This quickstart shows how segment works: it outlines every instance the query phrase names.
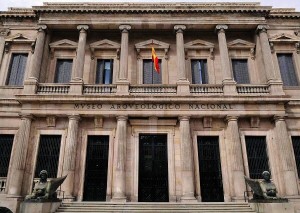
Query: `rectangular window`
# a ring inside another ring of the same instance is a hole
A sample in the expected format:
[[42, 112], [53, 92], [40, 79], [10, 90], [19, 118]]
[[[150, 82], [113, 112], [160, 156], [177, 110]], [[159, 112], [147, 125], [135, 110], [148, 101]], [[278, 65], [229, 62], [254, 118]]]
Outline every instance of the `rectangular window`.
[[58, 165], [60, 149], [61, 139], [61, 135], [41, 135], [40, 137], [39, 148], [37, 158], [36, 168], [35, 173], [35, 177], [38, 177], [41, 170], [46, 170], [48, 173], [48, 177], [51, 178], [55, 178], [57, 177]]
[[113, 60], [111, 59], [101, 59], [97, 60], [96, 78], [95, 84], [112, 84], [113, 68]]
[[300, 136], [292, 136], [292, 141], [293, 147], [296, 163], [298, 175], [299, 178], [300, 176]]
[[0, 177], [7, 177], [10, 160], [12, 149], [14, 137], [14, 135], [8, 134], [4, 134], [0, 135], [0, 148], [1, 152], [0, 157]]
[[208, 80], [207, 65], [207, 60], [203, 59], [198, 59], [200, 60], [191, 60], [192, 78], [192, 84], [208, 84]]
[[278, 61], [280, 70], [281, 76], [283, 83], [284, 86], [299, 86], [293, 62], [293, 58], [292, 54], [277, 54]]
[[162, 82], [162, 77], [161, 72], [162, 74], [161, 64], [161, 60], [159, 60], [159, 62], [160, 72], [155, 71], [154, 66], [154, 64], [152, 60], [150, 59], [144, 59], [143, 62], [143, 84], [161, 84]]
[[247, 59], [232, 59], [232, 66], [234, 79], [237, 83], [238, 84], [248, 84], [250, 83], [248, 69], [248, 63]]
[[6, 85], [22, 86], [23, 84], [23, 83], [25, 72], [27, 61], [28, 54], [12, 54], [8, 75], [6, 83]]
[[268, 161], [269, 163], [266, 147], [266, 137], [264, 136], [246, 136], [245, 138], [247, 154], [249, 170], [250, 178], [257, 179], [262, 179], [261, 175], [263, 171], [269, 171], [269, 166]]
[[58, 59], [57, 62], [56, 67], [56, 71], [55, 76], [54, 83], [69, 83], [71, 79], [71, 75], [72, 69], [73, 60], [71, 59]]

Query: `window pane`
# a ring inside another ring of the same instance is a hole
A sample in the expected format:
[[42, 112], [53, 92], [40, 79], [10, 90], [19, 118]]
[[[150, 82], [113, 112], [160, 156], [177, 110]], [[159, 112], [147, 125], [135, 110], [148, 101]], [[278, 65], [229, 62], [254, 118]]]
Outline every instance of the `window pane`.
[[207, 64], [207, 60], [201, 59], [199, 60], [191, 60], [192, 72], [192, 84], [207, 84], [208, 82]]
[[9, 85], [11, 85], [22, 86], [23, 84], [24, 77], [27, 60], [28, 55], [26, 54], [13, 54], [11, 60], [9, 71], [6, 84]]
[[[160, 68], [160, 73], [157, 73], [155, 69], [154, 68], [154, 64], [152, 60], [150, 59], [144, 59], [143, 62], [143, 83], [146, 84], [161, 84], [162, 82], [162, 77], [161, 75], [162, 71]], [[161, 60], [159, 60], [159, 66], [161, 69]]]
[[61, 135], [41, 135], [40, 139], [39, 148], [36, 167], [35, 173], [35, 177], [38, 177], [41, 170], [45, 170], [48, 172], [48, 176], [49, 178], [53, 178], [57, 177], [58, 164], [59, 158], [60, 149]]
[[0, 177], [7, 177], [10, 160], [13, 143], [14, 137], [14, 135], [6, 134], [2, 134], [4, 135], [0, 135], [0, 148], [1, 152], [0, 159]]
[[96, 83], [99, 84], [112, 84], [113, 65], [113, 60], [111, 59], [101, 59], [97, 61], [96, 79]]
[[278, 61], [280, 70], [281, 76], [283, 83], [284, 86], [298, 86], [297, 76], [296, 75], [293, 62], [292, 54], [277, 54]]
[[57, 62], [56, 68], [55, 83], [69, 83], [71, 79], [72, 66], [73, 60], [71, 59], [58, 59]]
[[247, 136], [245, 137], [248, 162], [250, 178], [258, 179], [262, 179], [261, 175], [263, 171], [269, 171], [269, 167], [268, 162], [269, 162], [267, 153], [266, 148], [266, 137], [264, 136]]
[[298, 179], [300, 176], [300, 136], [292, 136], [292, 141], [293, 147], [296, 163], [298, 175]]
[[247, 59], [232, 59], [232, 64], [234, 79], [238, 84], [248, 84], [250, 83], [248, 69]]

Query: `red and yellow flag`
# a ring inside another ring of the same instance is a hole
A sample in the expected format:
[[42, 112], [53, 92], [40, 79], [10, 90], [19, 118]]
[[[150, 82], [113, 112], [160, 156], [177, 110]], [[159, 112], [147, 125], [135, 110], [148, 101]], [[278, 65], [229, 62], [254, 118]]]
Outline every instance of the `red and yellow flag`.
[[154, 64], [154, 69], [155, 69], [157, 73], [160, 73], [159, 61], [154, 48], [152, 46], [152, 60]]

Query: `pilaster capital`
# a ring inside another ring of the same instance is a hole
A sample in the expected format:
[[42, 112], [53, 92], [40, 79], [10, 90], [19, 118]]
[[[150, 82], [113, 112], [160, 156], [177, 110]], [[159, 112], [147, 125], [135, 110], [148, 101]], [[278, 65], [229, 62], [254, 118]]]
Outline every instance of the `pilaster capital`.
[[80, 33], [85, 32], [89, 29], [89, 26], [87, 25], [78, 25], [77, 28], [78, 31], [79, 29]]
[[39, 33], [40, 32], [45, 32], [47, 29], [47, 25], [38, 25], [37, 29]]
[[285, 121], [286, 115], [274, 115], [273, 120], [274, 118], [275, 123], [279, 121]]
[[189, 121], [190, 117], [191, 116], [180, 116], [177, 118], [181, 121]]
[[176, 25], [175, 24], [174, 29], [176, 32], [177, 33], [183, 33], [183, 32], [186, 28], [186, 26], [184, 25]]
[[219, 33], [220, 32], [225, 33], [225, 29], [226, 31], [228, 29], [228, 25], [216, 25], [215, 30], [215, 31]]
[[71, 120], [79, 121], [81, 117], [79, 116], [81, 115], [74, 114], [73, 115], [69, 115], [68, 117], [70, 121]]
[[129, 116], [120, 115], [122, 116], [118, 116], [116, 117], [117, 121], [127, 121], [128, 117]]
[[33, 120], [34, 116], [32, 114], [28, 114], [24, 113], [25, 114], [19, 114], [19, 115], [21, 118], [21, 120]]
[[1, 29], [0, 32], [0, 36], [7, 36], [10, 32], [10, 30], [8, 29]]
[[256, 32], [261, 33], [262, 32], [266, 33], [267, 31], [270, 27], [267, 25], [258, 25], [256, 29]]
[[119, 29], [122, 33], [128, 33], [129, 30], [131, 30], [131, 25], [129, 25], [123, 24], [125, 25], [121, 25], [120, 24]]
[[232, 122], [237, 122], [239, 117], [240, 116], [234, 115], [227, 115], [225, 118], [225, 121], [226, 119], [227, 123]]

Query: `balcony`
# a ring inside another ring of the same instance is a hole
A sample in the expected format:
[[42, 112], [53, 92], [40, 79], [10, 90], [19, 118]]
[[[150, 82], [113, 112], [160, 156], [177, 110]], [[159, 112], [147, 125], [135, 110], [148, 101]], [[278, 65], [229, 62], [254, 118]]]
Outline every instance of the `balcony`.
[[37, 88], [37, 94], [68, 94], [70, 89], [70, 86], [66, 84], [60, 84], [44, 83], [40, 83]]
[[165, 94], [172, 95], [170, 94], [176, 95], [177, 93], [177, 86], [175, 85], [133, 85], [129, 87], [129, 93], [132, 95], [156, 95]]

